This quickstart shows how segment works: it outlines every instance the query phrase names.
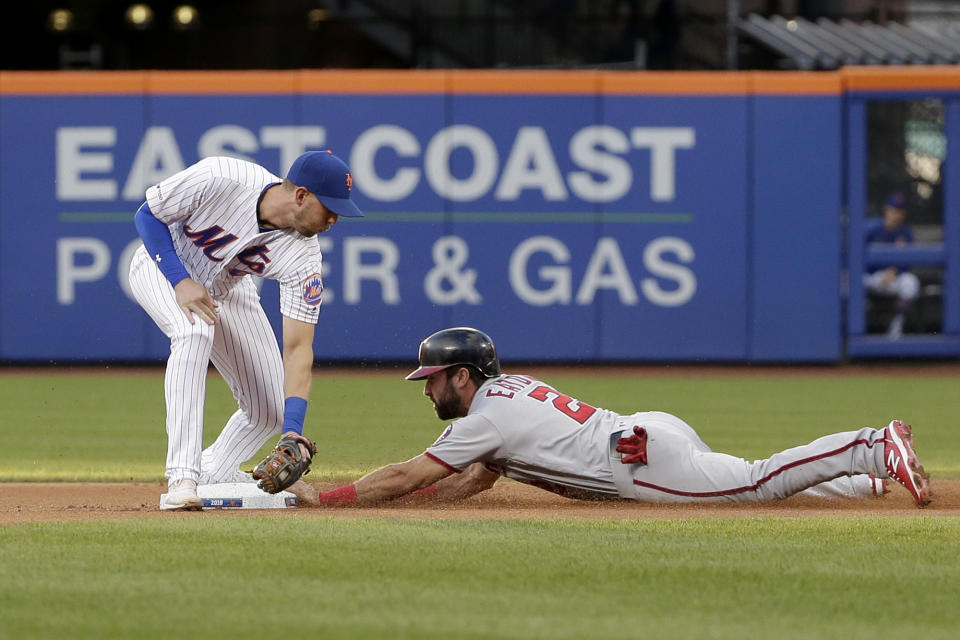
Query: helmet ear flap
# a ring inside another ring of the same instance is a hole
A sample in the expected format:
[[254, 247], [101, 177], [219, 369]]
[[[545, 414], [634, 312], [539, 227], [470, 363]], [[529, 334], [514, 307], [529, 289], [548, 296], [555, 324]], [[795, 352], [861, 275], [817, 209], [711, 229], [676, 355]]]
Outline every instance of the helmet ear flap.
[[438, 371], [454, 365], [470, 365], [477, 369], [484, 377], [491, 378], [501, 374], [500, 364], [492, 339], [486, 334], [476, 329], [468, 327], [457, 327], [438, 331], [422, 341], [419, 350], [419, 368], [405, 378], [411, 380], [423, 379]]

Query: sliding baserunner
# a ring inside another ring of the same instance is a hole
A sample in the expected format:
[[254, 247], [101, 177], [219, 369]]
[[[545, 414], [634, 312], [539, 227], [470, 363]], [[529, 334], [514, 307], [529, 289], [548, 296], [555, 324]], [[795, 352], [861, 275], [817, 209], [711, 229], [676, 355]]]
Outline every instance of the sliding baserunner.
[[467, 497], [491, 487], [501, 475], [575, 499], [629, 499], [647, 502], [767, 501], [805, 492], [810, 495], [864, 497], [882, 493], [889, 477], [908, 489], [919, 507], [930, 503], [930, 480], [914, 452], [910, 426], [896, 419], [880, 430], [868, 427], [830, 435], [753, 462], [710, 450], [693, 429], [676, 415], [655, 411], [622, 415], [578, 401], [530, 375], [503, 374], [493, 342], [484, 332], [462, 326], [440, 331], [422, 341], [419, 351], [419, 368], [406, 377], [410, 380], [426, 379], [424, 394], [432, 401], [440, 420], [455, 419], [425, 452], [407, 461], [383, 467], [350, 484], [319, 494], [303, 481], [291, 488], [303, 505], [343, 505], [375, 503], [417, 492], [451, 500]]

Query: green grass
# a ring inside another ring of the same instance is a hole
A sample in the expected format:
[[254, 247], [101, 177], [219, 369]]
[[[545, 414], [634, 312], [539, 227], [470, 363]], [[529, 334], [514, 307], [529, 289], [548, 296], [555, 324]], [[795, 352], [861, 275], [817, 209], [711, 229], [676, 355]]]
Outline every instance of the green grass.
[[[773, 518], [607, 521], [437, 521], [327, 518], [315, 512], [271, 514], [186, 514], [112, 521], [17, 524], [0, 526], [0, 638], [171, 638], [302, 637], [358, 639], [409, 638], [725, 638], [838, 639], [888, 637], [953, 638], [956, 634], [955, 602], [960, 589], [960, 519], [917, 513], [909, 517]], [[546, 381], [585, 401], [624, 413], [655, 408], [675, 413], [690, 422], [714, 449], [754, 459], [830, 432], [886, 423], [895, 416], [912, 421], [924, 465], [938, 477], [960, 477], [960, 395], [953, 377], [826, 375], [822, 376], [642, 377], [550, 375]], [[20, 375], [0, 371], [0, 480], [158, 481], [162, 478], [165, 444], [162, 370], [145, 375], [112, 368], [73, 375]], [[419, 384], [402, 381], [402, 373], [364, 377], [317, 372], [306, 432], [321, 444], [312, 480], [352, 477], [383, 464], [416, 455], [443, 430]], [[235, 406], [227, 387], [214, 375], [208, 385], [206, 442], [210, 443]]]
[[[828, 433], [855, 429], [865, 425], [882, 426], [895, 416], [910, 421], [916, 429], [917, 448], [927, 469], [941, 477], [960, 477], [960, 429], [955, 427], [960, 410], [960, 393], [954, 377], [899, 375], [884, 377], [874, 375], [683, 377], [550, 376], [548, 382], [587, 402], [623, 413], [654, 409], [675, 413], [695, 427], [712, 449], [750, 458], [760, 458]], [[26, 480], [149, 481], [162, 479], [165, 444], [162, 370], [144, 376], [119, 370], [107, 374], [18, 376], [0, 373], [0, 478], [5, 481]], [[422, 393], [423, 384], [402, 381], [402, 375], [342, 376], [320, 372], [315, 378], [305, 433], [318, 441], [320, 449], [312, 480], [352, 477], [387, 463], [419, 454], [443, 429]], [[236, 405], [220, 377], [212, 376], [208, 384], [206, 443], [211, 442]]]
[[17, 525], [0, 528], [0, 562], [5, 578], [0, 584], [0, 625], [5, 637], [136, 638], [290, 637], [361, 638], [783, 638], [956, 637], [955, 599], [960, 585], [960, 520], [947, 518], [759, 519], [600, 522], [530, 521], [446, 522], [355, 520], [310, 517], [216, 518], [198, 514], [190, 517], [93, 523]]

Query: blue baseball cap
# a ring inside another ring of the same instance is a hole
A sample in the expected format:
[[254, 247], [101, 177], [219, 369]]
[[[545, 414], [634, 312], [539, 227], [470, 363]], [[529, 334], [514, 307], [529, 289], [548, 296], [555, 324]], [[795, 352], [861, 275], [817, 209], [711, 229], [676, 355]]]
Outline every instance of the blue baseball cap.
[[898, 209], [906, 209], [906, 197], [902, 192], [897, 192], [889, 195], [885, 202], [886, 206]]
[[363, 217], [363, 214], [350, 198], [353, 181], [348, 165], [330, 151], [309, 151], [299, 156], [294, 162], [287, 174], [287, 179], [296, 185], [304, 187], [314, 194], [321, 203], [339, 216], [352, 217]]

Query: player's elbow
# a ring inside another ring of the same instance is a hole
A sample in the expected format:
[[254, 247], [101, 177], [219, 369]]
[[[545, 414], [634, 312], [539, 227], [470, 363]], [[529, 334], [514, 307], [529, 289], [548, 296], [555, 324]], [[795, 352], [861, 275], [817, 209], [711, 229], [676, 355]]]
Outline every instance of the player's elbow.
[[465, 471], [468, 476], [467, 482], [472, 493], [479, 493], [491, 488], [499, 478], [499, 475], [484, 468], [482, 464], [476, 463]]
[[489, 489], [494, 485], [496, 478], [492, 480], [482, 479], [473, 480], [467, 485], [465, 494], [469, 495], [475, 495], [483, 492]]

